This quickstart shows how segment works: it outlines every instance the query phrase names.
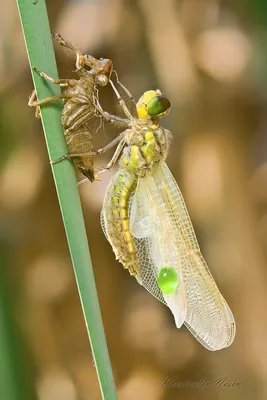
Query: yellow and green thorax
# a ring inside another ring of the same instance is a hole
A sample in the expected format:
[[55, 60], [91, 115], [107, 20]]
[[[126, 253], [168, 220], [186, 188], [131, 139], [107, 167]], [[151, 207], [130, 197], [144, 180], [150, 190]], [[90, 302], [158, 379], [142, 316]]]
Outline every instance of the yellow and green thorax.
[[159, 120], [160, 117], [167, 114], [170, 108], [170, 103], [168, 99], [161, 95], [159, 90], [151, 90], [144, 93], [144, 94], [139, 100], [136, 107], [139, 119], [135, 120], [134, 126], [128, 129], [126, 137], [126, 144], [129, 146], [125, 148], [121, 161], [121, 167], [122, 167], [129, 171], [133, 171], [139, 176], [145, 176], [154, 164], [162, 160], [166, 159], [170, 137], [170, 132], [167, 130], [160, 127]]

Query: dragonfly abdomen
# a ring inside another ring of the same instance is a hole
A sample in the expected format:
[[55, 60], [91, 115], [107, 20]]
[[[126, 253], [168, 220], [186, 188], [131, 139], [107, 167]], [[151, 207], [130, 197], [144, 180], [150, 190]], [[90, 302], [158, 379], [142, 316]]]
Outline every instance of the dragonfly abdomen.
[[103, 209], [104, 215], [104, 221], [106, 234], [112, 246], [117, 259], [123, 264], [124, 268], [128, 269], [131, 275], [139, 276], [138, 262], [136, 254], [136, 250], [132, 234], [130, 232], [129, 211], [128, 213], [129, 201], [132, 193], [136, 187], [137, 179], [134, 173], [125, 172], [123, 169], [120, 169], [110, 183], [105, 196]]
[[64, 105], [62, 113], [62, 123], [64, 130], [65, 137], [68, 148], [70, 154], [78, 154], [79, 156], [75, 157], [75, 162], [79, 170], [91, 181], [95, 181], [94, 166], [94, 161], [95, 153], [91, 135], [86, 122], [95, 115], [95, 111], [91, 103], [89, 98], [79, 95], [80, 96], [75, 96], [67, 101]]
[[64, 105], [62, 112], [62, 123], [64, 130], [73, 131], [77, 130], [80, 126], [92, 118], [96, 113], [93, 104], [88, 97], [82, 96], [77, 96], [68, 100]]
[[83, 83], [85, 87], [79, 87], [79, 81], [74, 81], [76, 86], [62, 90], [64, 96], [66, 96], [61, 119], [67, 145], [70, 154], [78, 154], [75, 158], [75, 162], [79, 170], [91, 181], [95, 181], [94, 166], [94, 161], [95, 153], [91, 135], [88, 128], [87, 123], [90, 119], [96, 115], [96, 111], [92, 99], [94, 95], [93, 89], [94, 87], [94, 82], [92, 78], [87, 78], [87, 82]]
[[[77, 131], [73, 132], [65, 132], [66, 141], [70, 154], [79, 154], [75, 159], [75, 163], [78, 169], [86, 176], [87, 176], [90, 181], [94, 181], [95, 177], [94, 172], [94, 164], [95, 150], [92, 141], [92, 137], [86, 125], [82, 125]], [[89, 154], [92, 153], [92, 155]]]

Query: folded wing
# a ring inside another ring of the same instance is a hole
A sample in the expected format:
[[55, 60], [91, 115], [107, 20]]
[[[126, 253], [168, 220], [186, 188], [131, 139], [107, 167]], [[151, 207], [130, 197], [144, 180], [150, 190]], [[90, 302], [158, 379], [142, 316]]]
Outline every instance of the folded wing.
[[[170, 308], [173, 313], [178, 328], [184, 323], [196, 338], [209, 350], [218, 350], [228, 346], [233, 342], [235, 334], [235, 322], [231, 311], [219, 290], [201, 254], [197, 240], [182, 196], [177, 184], [165, 163], [161, 163], [155, 167], [153, 175], [139, 179], [137, 187], [130, 206], [130, 230], [135, 239], [141, 277], [140, 283], [151, 293]], [[157, 285], [157, 275], [163, 266], [169, 266], [175, 269], [179, 277], [179, 284], [174, 293], [167, 295], [163, 294]]]
[[[154, 181], [153, 176], [148, 176], [139, 180], [129, 208], [130, 220], [130, 231], [134, 238], [136, 249], [141, 279], [139, 281], [150, 293], [169, 307], [173, 313], [177, 327], [181, 327], [185, 320], [187, 309], [187, 305], [184, 285], [182, 273], [183, 258], [179, 256], [179, 250], [176, 244], [175, 232], [172, 221], [169, 214], [164, 201]], [[175, 270], [179, 279], [179, 284], [175, 291], [171, 294], [165, 295], [159, 288], [157, 281], [157, 277], [160, 271], [163, 267], [170, 267]]]
[[175, 180], [166, 164], [164, 162], [155, 169], [154, 180], [160, 191], [165, 198], [165, 203], [170, 215], [176, 230], [175, 234], [179, 248], [179, 252], [188, 260], [183, 265], [183, 272], [187, 302], [188, 306], [185, 324], [192, 333], [204, 346], [210, 350], [218, 350], [228, 346], [233, 342], [235, 334], [235, 322], [231, 311], [225, 300], [221, 294], [214, 280], [200, 251], [196, 236], [181, 193]]

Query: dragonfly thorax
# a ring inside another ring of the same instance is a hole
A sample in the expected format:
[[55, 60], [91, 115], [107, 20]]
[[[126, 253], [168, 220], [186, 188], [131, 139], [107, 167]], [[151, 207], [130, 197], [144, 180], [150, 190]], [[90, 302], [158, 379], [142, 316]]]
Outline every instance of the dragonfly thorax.
[[138, 129], [129, 129], [126, 135], [126, 142], [128, 146], [125, 148], [120, 163], [123, 168], [134, 173], [139, 176], [145, 176], [149, 174], [154, 164], [165, 160], [167, 156], [169, 137], [169, 132], [161, 127], [160, 127], [155, 124], [152, 124], [146, 127], [142, 126]]

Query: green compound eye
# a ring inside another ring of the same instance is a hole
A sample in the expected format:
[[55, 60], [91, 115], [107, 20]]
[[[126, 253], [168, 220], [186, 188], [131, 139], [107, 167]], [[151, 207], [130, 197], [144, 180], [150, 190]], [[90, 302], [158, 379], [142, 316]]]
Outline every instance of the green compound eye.
[[179, 278], [174, 268], [170, 267], [163, 267], [160, 271], [157, 278], [157, 282], [159, 287], [164, 294], [172, 294], [176, 289], [179, 283]]
[[167, 114], [171, 106], [171, 104], [169, 100], [165, 97], [163, 96], [156, 96], [148, 103], [147, 107], [147, 111], [148, 115], [152, 117], [155, 116], [161, 116]]

